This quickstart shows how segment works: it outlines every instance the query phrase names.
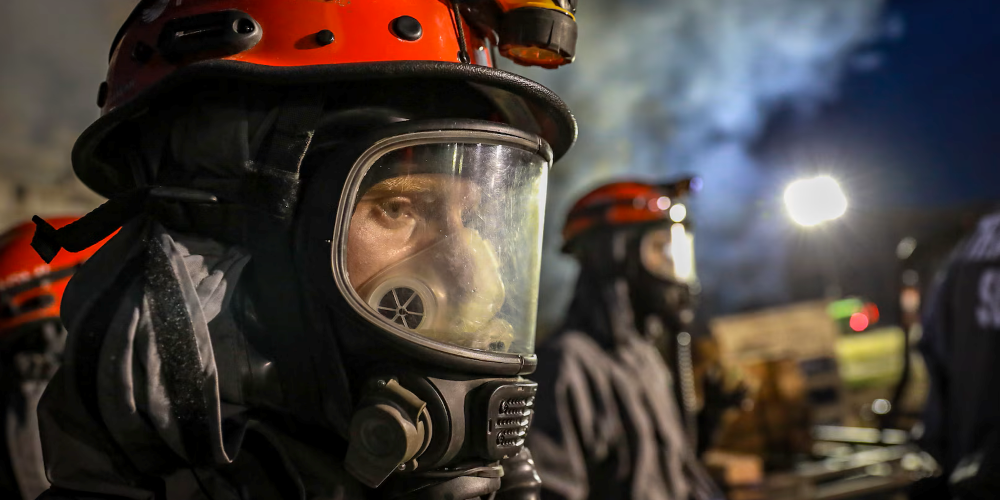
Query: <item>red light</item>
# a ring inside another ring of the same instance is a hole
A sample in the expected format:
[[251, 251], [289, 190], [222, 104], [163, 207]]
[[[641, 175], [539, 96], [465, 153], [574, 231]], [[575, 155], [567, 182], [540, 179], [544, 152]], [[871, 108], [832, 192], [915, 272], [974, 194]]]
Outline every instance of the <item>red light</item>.
[[862, 311], [869, 319], [871, 324], [878, 323], [880, 315], [878, 307], [874, 303], [866, 303]]
[[869, 325], [869, 320], [868, 316], [863, 313], [855, 313], [850, 317], [849, 324], [850, 328], [856, 332], [860, 332], [865, 330]]

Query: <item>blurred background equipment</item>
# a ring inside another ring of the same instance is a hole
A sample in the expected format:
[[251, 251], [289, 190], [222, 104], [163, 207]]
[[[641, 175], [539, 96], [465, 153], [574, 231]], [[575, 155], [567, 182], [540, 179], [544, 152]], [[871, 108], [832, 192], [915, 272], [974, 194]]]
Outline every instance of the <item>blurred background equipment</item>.
[[[752, 394], [752, 405], [746, 405], [740, 413], [730, 415], [712, 449], [704, 456], [710, 467], [729, 488], [732, 498], [823, 498], [889, 498], [900, 495], [913, 481], [936, 473], [936, 464], [912, 443], [908, 431], [880, 426], [895, 404], [909, 408], [910, 413], [921, 406], [927, 382], [925, 372], [916, 372], [909, 382], [917, 387], [906, 400], [895, 399], [894, 390], [903, 370], [901, 355], [904, 343], [898, 327], [880, 327], [877, 305], [853, 297], [834, 301], [818, 301], [715, 319], [711, 328], [719, 344], [723, 364], [739, 369]], [[744, 474], [737, 483], [730, 475], [754, 459], [760, 461], [762, 473], [752, 482]]]
[[723, 365], [736, 367], [743, 372], [754, 401], [752, 411], [745, 414], [745, 421], [728, 428], [718, 443], [718, 447], [762, 455], [771, 462], [769, 469], [789, 467], [798, 456], [809, 452], [809, 424], [814, 423], [839, 423], [845, 414], [842, 383], [838, 375], [836, 352], [837, 331], [835, 323], [828, 317], [825, 302], [816, 301], [738, 315], [716, 318], [711, 322], [711, 330], [718, 342]]

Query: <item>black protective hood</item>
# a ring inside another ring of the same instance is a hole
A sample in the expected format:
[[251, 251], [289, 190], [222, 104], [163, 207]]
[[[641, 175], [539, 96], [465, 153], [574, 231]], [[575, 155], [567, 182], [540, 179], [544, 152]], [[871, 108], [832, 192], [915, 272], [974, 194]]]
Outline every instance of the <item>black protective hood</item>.
[[664, 226], [662, 221], [603, 230], [585, 236], [579, 241], [573, 254], [581, 265], [573, 300], [570, 304], [562, 330], [585, 331], [605, 348], [610, 348], [634, 334], [647, 335], [647, 317], [656, 316], [668, 331], [676, 334], [682, 330], [681, 309], [688, 306], [689, 289], [687, 285], [659, 278], [646, 271], [639, 256], [640, 239], [647, 230]]
[[539, 135], [551, 145], [556, 159], [560, 158], [576, 141], [577, 129], [575, 118], [562, 100], [547, 88], [533, 81], [502, 70], [475, 65], [427, 61], [410, 61], [328, 65], [299, 68], [279, 68], [229, 61], [205, 61], [182, 68], [144, 92], [140, 96], [97, 120], [77, 140], [73, 153], [73, 163], [76, 174], [86, 185], [100, 194], [110, 197], [134, 189], [139, 183], [131, 172], [126, 159], [121, 156], [113, 145], [120, 131], [127, 135], [135, 127], [120, 126], [145, 115], [157, 106], [185, 97], [185, 89], [212, 87], [215, 81], [237, 80], [252, 85], [287, 87], [300, 86], [325, 88], [333, 95], [344, 89], [353, 89], [342, 93], [344, 104], [353, 105], [365, 101], [387, 102], [394, 99], [394, 95], [414, 86], [425, 89], [425, 94], [412, 97], [411, 107], [419, 107], [430, 101], [453, 98], [459, 95], [478, 95], [491, 103], [496, 120]]

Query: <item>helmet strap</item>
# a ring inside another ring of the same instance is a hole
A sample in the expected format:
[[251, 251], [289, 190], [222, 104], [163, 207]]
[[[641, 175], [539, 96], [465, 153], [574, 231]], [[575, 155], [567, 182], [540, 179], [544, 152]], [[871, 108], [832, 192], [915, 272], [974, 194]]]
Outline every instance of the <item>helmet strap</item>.
[[319, 89], [308, 87], [297, 87], [289, 89], [269, 138], [264, 143], [256, 159], [247, 166], [247, 172], [234, 181], [212, 186], [209, 192], [182, 187], [164, 186], [146, 186], [112, 198], [77, 221], [57, 230], [36, 214], [32, 220], [36, 225], [36, 232], [31, 244], [42, 259], [50, 263], [61, 249], [78, 252], [95, 245], [136, 216], [147, 212], [151, 200], [175, 202], [185, 205], [213, 205], [219, 203], [219, 197], [278, 219], [289, 225], [297, 203], [301, 165], [323, 112], [325, 94]]

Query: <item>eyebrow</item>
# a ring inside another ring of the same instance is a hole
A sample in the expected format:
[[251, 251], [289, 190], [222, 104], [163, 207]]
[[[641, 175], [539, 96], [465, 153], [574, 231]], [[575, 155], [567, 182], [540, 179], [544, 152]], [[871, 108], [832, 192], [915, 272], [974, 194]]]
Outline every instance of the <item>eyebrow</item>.
[[457, 185], [450, 182], [461, 180], [467, 181], [461, 184], [462, 190], [460, 194], [464, 197], [474, 197], [473, 205], [477, 205], [481, 197], [479, 186], [472, 181], [444, 174], [422, 174], [418, 176], [403, 176], [386, 179], [373, 186], [362, 196], [362, 200], [366, 199], [379, 198], [404, 194], [420, 195], [433, 194], [444, 194], [458, 191]]
[[401, 192], [414, 193], [426, 193], [438, 191], [445, 187], [444, 177], [431, 179], [427, 178], [417, 178], [413, 176], [402, 176], [400, 177], [395, 177], [384, 180], [373, 186], [364, 194], [364, 197], [373, 196], [384, 196], [398, 194]]

